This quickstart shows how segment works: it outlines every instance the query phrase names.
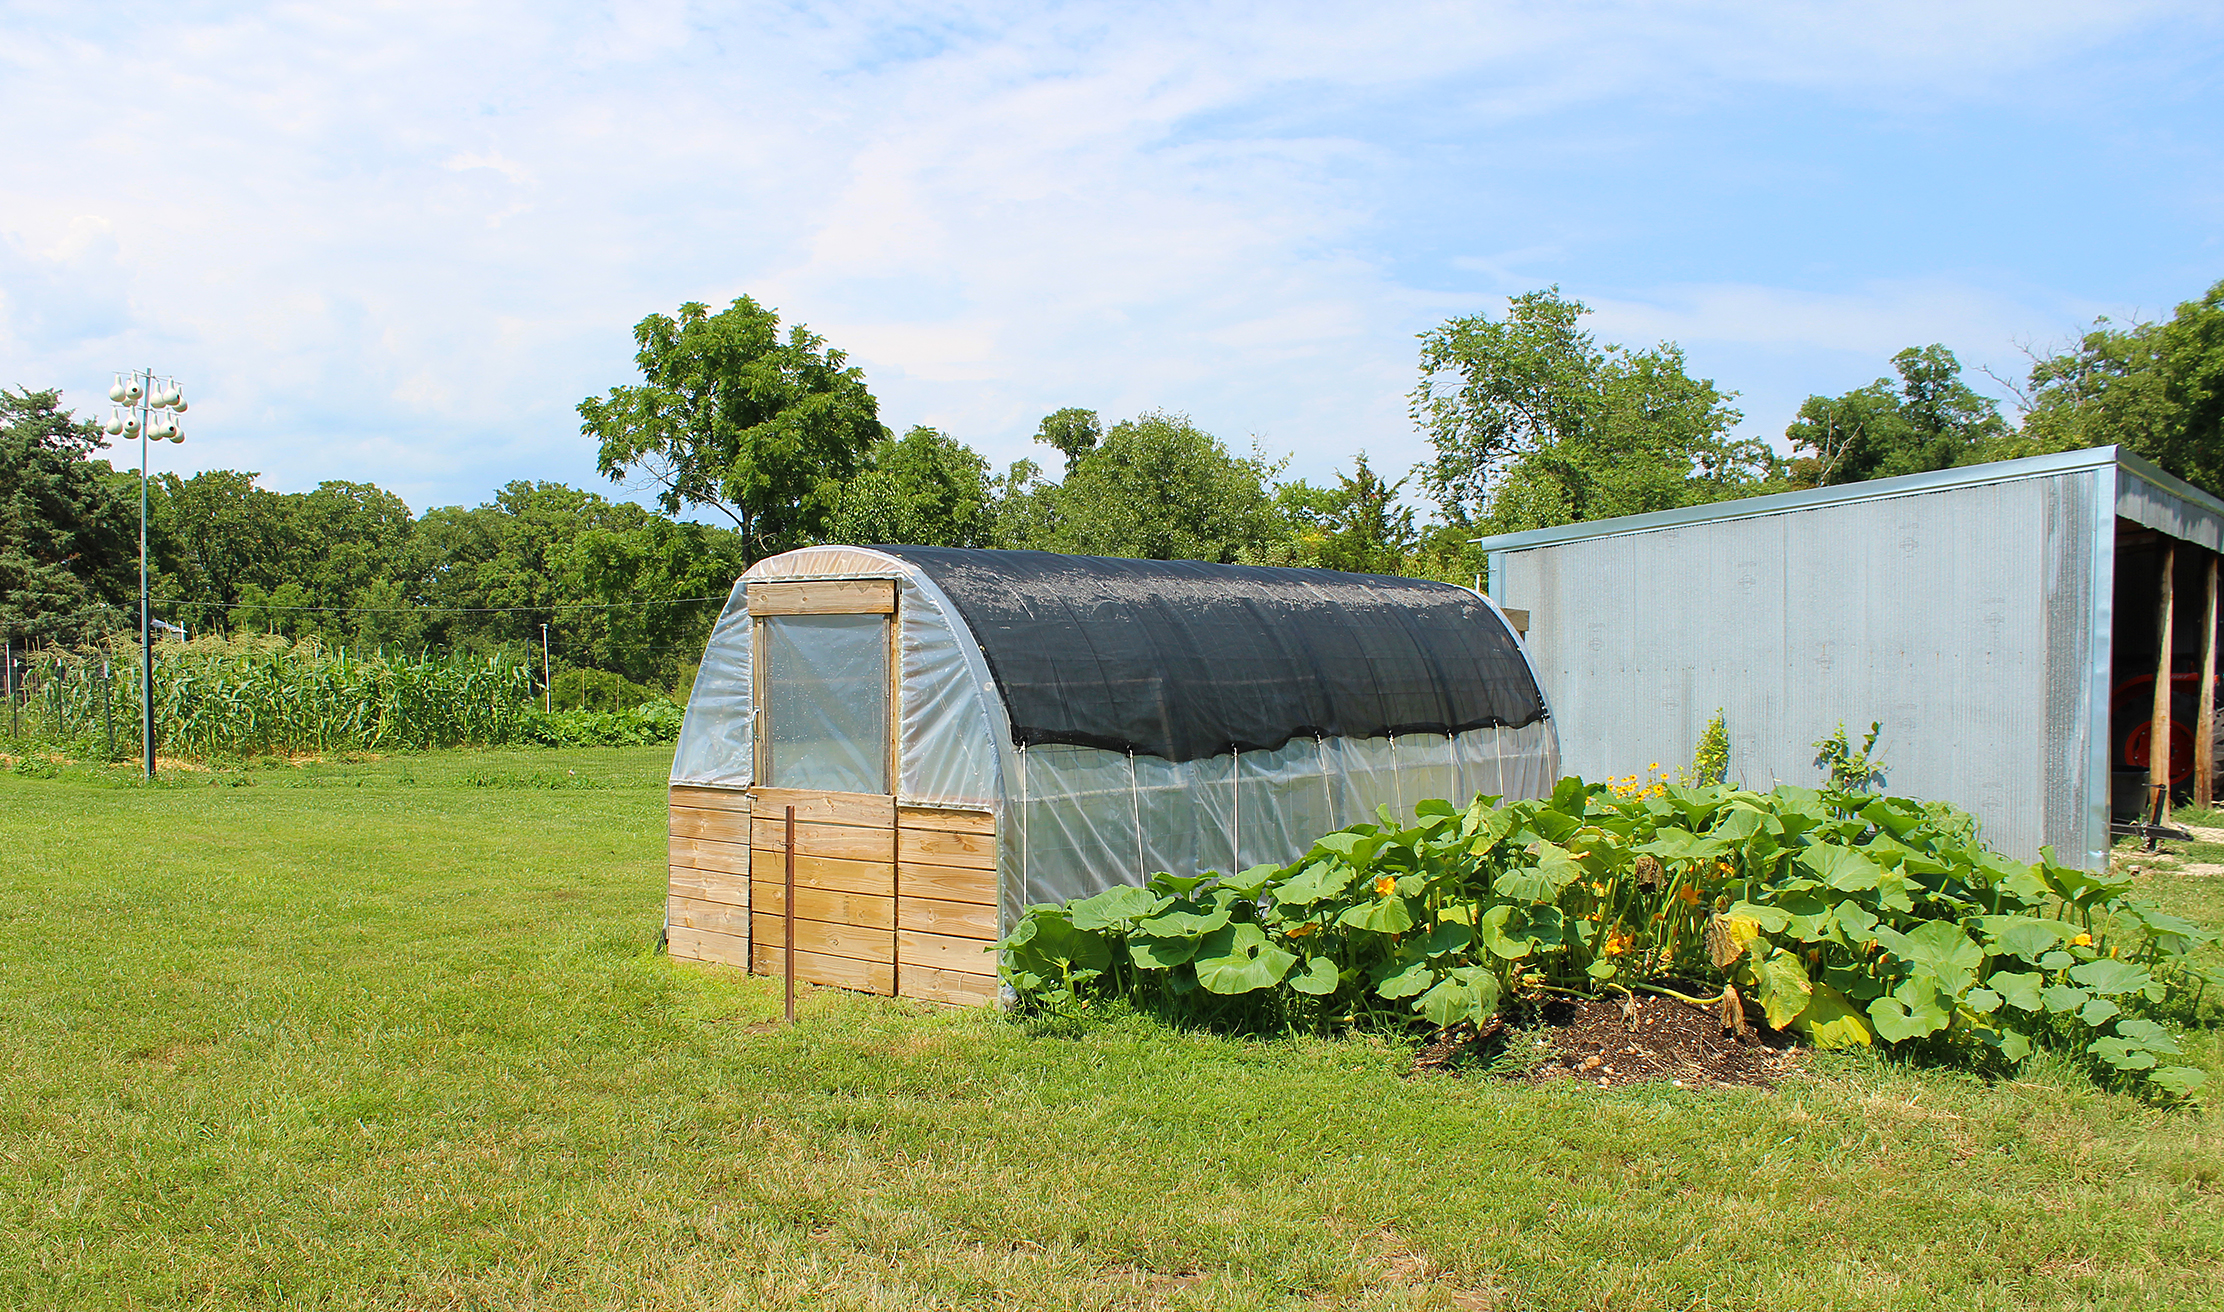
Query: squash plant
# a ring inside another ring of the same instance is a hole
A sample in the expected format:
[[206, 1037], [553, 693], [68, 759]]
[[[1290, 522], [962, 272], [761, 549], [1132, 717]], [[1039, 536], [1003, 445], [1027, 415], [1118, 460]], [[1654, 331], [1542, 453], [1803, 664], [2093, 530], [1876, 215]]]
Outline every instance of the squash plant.
[[1025, 1005], [1056, 1006], [1113, 993], [1213, 1024], [1438, 1025], [1489, 1019], [1508, 999], [1651, 992], [1754, 1011], [1820, 1045], [1925, 1045], [1992, 1062], [2017, 1063], [2041, 1044], [2080, 1052], [2097, 1072], [2169, 1097], [2192, 1094], [2205, 1073], [2177, 1063], [2177, 1041], [2145, 1012], [2171, 995], [2220, 982], [2189, 959], [2216, 934], [2126, 896], [2128, 878], [2009, 860], [1982, 847], [1969, 816], [1938, 803], [1782, 786], [1766, 794], [1722, 785], [1647, 788], [1630, 797], [1571, 777], [1544, 800], [1420, 803], [1409, 823], [1391, 814], [1323, 836], [1296, 862], [1229, 875], [1171, 876], [1028, 912], [1001, 945], [1001, 971]]

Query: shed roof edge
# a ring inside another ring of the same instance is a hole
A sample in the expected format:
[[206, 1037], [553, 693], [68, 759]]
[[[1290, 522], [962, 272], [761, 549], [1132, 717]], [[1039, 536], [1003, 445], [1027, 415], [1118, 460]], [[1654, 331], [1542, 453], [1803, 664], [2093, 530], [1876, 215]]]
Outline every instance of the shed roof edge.
[[2167, 493], [2193, 504], [2224, 522], [2224, 502], [2163, 471], [2159, 466], [2118, 446], [2105, 446], [1842, 485], [1768, 495], [1479, 538], [1470, 541], [1487, 552], [1518, 551], [1576, 541], [1656, 531], [1670, 528], [1790, 513], [1822, 506], [1938, 492], [1956, 488], [2025, 480], [2116, 466]]

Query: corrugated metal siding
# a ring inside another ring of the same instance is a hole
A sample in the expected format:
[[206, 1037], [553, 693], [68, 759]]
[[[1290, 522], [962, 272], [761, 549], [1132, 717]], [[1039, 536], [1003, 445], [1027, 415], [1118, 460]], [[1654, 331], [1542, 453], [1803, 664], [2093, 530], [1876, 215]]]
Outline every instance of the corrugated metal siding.
[[2214, 502], [2180, 483], [2175, 490], [2158, 482], [2154, 476], [2167, 477], [2158, 468], [2136, 457], [2120, 456], [2125, 470], [2118, 477], [2117, 514], [2172, 537], [2195, 544], [2212, 551], [2224, 550], [2224, 522], [2220, 522]]
[[2066, 858], [2086, 851], [2090, 718], [2082, 703], [2093, 656], [2093, 549], [2102, 475], [2089, 470], [1560, 543], [1495, 555], [1494, 598], [1531, 611], [1530, 643], [1556, 718], [1565, 768], [1593, 779], [1687, 762], [1700, 729], [1718, 706], [1727, 715], [1733, 776], [1755, 786], [1821, 782], [1812, 744], [1844, 721], [1856, 740], [1873, 718], [1885, 726], [1878, 747], [1892, 792], [1947, 799], [1978, 814], [1995, 846], [2024, 859], [2052, 841]]

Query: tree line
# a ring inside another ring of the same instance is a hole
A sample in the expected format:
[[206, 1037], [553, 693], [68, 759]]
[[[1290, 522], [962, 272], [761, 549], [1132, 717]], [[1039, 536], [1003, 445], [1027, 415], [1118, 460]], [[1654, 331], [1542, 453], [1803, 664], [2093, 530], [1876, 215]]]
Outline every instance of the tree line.
[[[2064, 350], [2032, 353], [2026, 378], [2002, 381], [2018, 417], [1972, 385], [1944, 344], [1906, 348], [1874, 383], [1834, 396], [1809, 396], [1785, 431], [1785, 451], [1738, 435], [1737, 395], [1691, 373], [1679, 346], [1601, 344], [1583, 323], [1589, 308], [1552, 287], [1511, 298], [1504, 313], [1454, 317], [1423, 335], [1409, 413], [1434, 455], [1393, 479], [1358, 454], [1327, 484], [1282, 477], [1287, 461], [1229, 445], [1182, 414], [1159, 409], [1114, 422], [1078, 406], [1045, 415], [1035, 437], [1047, 452], [998, 470], [959, 438], [926, 426], [889, 430], [860, 370], [826, 340], [744, 296], [721, 311], [694, 302], [636, 325], [638, 381], [581, 402], [578, 413], [606, 478], [653, 491], [655, 510], [558, 483], [513, 481], [480, 506], [413, 510], [375, 484], [330, 481], [307, 493], [275, 493], [241, 470], [158, 476], [148, 487], [153, 590], [165, 619], [188, 628], [265, 631], [361, 647], [480, 650], [548, 641], [562, 663], [668, 689], [686, 678], [731, 581], [754, 560], [812, 542], [909, 543], [1315, 567], [1475, 581], [1485, 567], [1468, 542], [1477, 536], [2119, 442], [2207, 491], [2224, 495], [2224, 281], [2162, 321], [2099, 323]], [[71, 416], [55, 391], [0, 390], [0, 624], [14, 641], [75, 643], [135, 623], [137, 479], [100, 458], [98, 428]]]

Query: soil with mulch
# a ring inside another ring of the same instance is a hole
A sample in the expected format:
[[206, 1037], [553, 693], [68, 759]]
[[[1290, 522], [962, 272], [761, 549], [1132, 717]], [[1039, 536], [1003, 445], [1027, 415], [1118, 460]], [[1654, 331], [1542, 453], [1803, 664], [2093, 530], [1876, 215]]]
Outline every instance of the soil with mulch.
[[1771, 1087], [1787, 1070], [1793, 1058], [1793, 1036], [1761, 1026], [1730, 1027], [1716, 1009], [1698, 1007], [1667, 998], [1643, 995], [1626, 1000], [1559, 1001], [1542, 1006], [1514, 1027], [1494, 1021], [1489, 1031], [1449, 1031], [1417, 1055], [1416, 1066], [1424, 1070], [1490, 1069], [1510, 1078], [1538, 1082], [1567, 1079], [1601, 1087], [1615, 1087], [1650, 1080], [1664, 1081], [1679, 1087]]

